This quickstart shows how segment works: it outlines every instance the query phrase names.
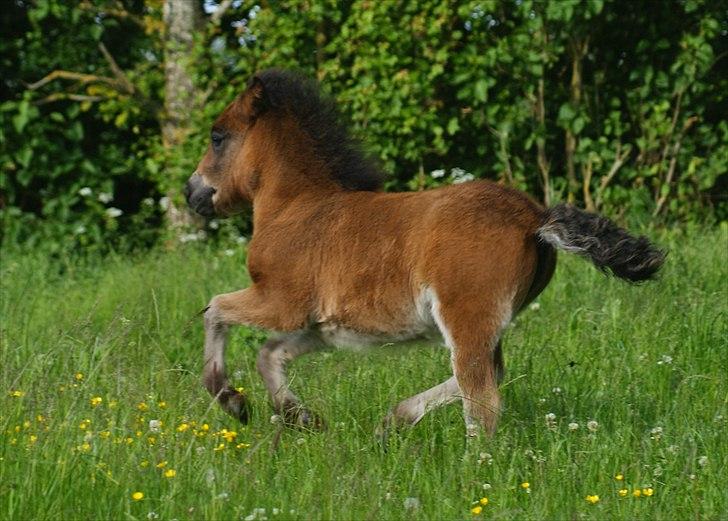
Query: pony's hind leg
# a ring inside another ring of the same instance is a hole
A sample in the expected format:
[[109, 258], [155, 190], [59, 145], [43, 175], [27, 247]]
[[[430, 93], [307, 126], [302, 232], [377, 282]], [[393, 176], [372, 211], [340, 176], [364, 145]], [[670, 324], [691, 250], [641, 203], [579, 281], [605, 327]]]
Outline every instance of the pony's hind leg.
[[453, 376], [442, 383], [404, 400], [394, 407], [385, 418], [377, 431], [378, 437], [385, 439], [390, 429], [399, 427], [416, 425], [424, 416], [429, 411], [457, 400], [460, 396], [460, 390], [456, 378]]
[[286, 424], [304, 428], [318, 429], [324, 426], [322, 420], [303, 406], [299, 398], [290, 390], [286, 370], [286, 365], [297, 357], [321, 348], [323, 344], [316, 334], [310, 331], [303, 331], [268, 340], [261, 348], [257, 360], [257, 368], [268, 391], [274, 410], [281, 415]]
[[462, 309], [457, 306], [436, 308], [437, 322], [451, 350], [453, 372], [462, 395], [467, 437], [477, 437], [483, 428], [488, 435], [494, 434], [501, 408], [501, 403], [498, 385], [503, 373], [503, 364], [500, 343], [500, 334], [510, 318], [510, 306], [505, 303], [488, 305], [481, 301], [475, 309]]

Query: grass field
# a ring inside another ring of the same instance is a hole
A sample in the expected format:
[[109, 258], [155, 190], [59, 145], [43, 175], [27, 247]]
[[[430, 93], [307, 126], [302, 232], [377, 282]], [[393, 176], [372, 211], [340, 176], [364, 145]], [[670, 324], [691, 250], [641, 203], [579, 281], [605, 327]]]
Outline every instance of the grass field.
[[[604, 277], [582, 259], [561, 255], [555, 278], [536, 304], [519, 316], [504, 338], [507, 376], [502, 389], [505, 408], [496, 437], [466, 451], [461, 408], [455, 404], [430, 414], [415, 428], [398, 434], [383, 451], [372, 436], [377, 423], [394, 403], [449, 376], [448, 352], [436, 346], [387, 347], [365, 353], [337, 352], [311, 355], [296, 362], [290, 372], [294, 390], [329, 423], [323, 434], [280, 429], [269, 420], [272, 414], [254, 366], [256, 347], [266, 334], [240, 328], [233, 334], [228, 359], [235, 386], [244, 386], [253, 401], [254, 417], [249, 427], [238, 425], [216, 408], [200, 384], [202, 325], [196, 314], [214, 294], [246, 286], [244, 250], [189, 245], [169, 252], [62, 263], [5, 252], [2, 257], [0, 444], [0, 518], [13, 520], [70, 519], [478, 519], [725, 519], [728, 514], [728, 233], [724, 230], [652, 234], [671, 253], [659, 282], [636, 287]], [[489, 499], [478, 514], [471, 511], [481, 498]]]

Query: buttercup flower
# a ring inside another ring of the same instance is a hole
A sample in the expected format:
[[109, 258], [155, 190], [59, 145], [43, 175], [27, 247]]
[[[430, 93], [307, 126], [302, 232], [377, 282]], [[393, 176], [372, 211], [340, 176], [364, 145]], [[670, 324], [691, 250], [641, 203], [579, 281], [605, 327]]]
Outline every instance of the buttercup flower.
[[143, 499], [144, 497], [144, 493], [139, 491], [132, 493], [131, 498], [135, 501], [139, 501]]
[[642, 491], [642, 495], [649, 497], [653, 495], [654, 494], [654, 490], [651, 488], [643, 488]]
[[479, 505], [472, 508], [471, 507], [471, 512], [473, 515], [477, 515], [481, 514], [482, 510], [483, 510], [481, 506]]
[[623, 481], [624, 480], [624, 476], [620, 473], [615, 476], [615, 480], [619, 481]]
[[626, 497], [628, 493], [628, 490], [626, 489], [620, 489], [618, 492], [619, 496], [622, 497]]
[[635, 489], [632, 494], [635, 497], [640, 497], [642, 494], [640, 489]]
[[103, 399], [101, 397], [95, 396], [97, 397], [93, 397], [90, 399], [90, 403], [92, 407], [95, 407], [99, 405], [103, 402]]
[[595, 504], [599, 502], [599, 496], [597, 495], [587, 495], [585, 499], [588, 502], [591, 504]]
[[164, 476], [167, 478], [172, 478], [176, 476], [176, 471], [173, 469], [169, 469], [164, 472]]
[[479, 504], [483, 506], [485, 506], [489, 503], [489, 499], [487, 497], [483, 497], [479, 500]]

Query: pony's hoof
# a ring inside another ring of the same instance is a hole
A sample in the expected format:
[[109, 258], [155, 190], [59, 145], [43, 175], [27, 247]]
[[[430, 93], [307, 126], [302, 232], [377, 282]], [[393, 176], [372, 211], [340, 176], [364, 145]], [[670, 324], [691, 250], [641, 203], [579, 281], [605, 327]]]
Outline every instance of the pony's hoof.
[[326, 426], [324, 421], [321, 417], [307, 409], [303, 405], [296, 403], [288, 403], [283, 408], [282, 415], [285, 425], [292, 427], [306, 430], [319, 431], [325, 430]]
[[223, 408], [227, 413], [235, 418], [243, 424], [249, 423], [252, 412], [250, 404], [246, 396], [234, 390], [230, 390], [230, 391], [220, 395], [220, 401]]

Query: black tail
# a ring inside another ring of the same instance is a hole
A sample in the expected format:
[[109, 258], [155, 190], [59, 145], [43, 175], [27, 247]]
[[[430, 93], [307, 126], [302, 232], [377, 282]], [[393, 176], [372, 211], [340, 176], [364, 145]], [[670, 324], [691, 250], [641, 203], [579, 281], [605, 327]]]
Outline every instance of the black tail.
[[557, 248], [587, 257], [603, 272], [611, 271], [615, 276], [634, 282], [651, 279], [663, 264], [666, 254], [651, 244], [645, 236], [635, 237], [608, 219], [579, 209], [568, 204], [560, 204], [546, 210], [543, 225], [536, 231], [541, 239]]

